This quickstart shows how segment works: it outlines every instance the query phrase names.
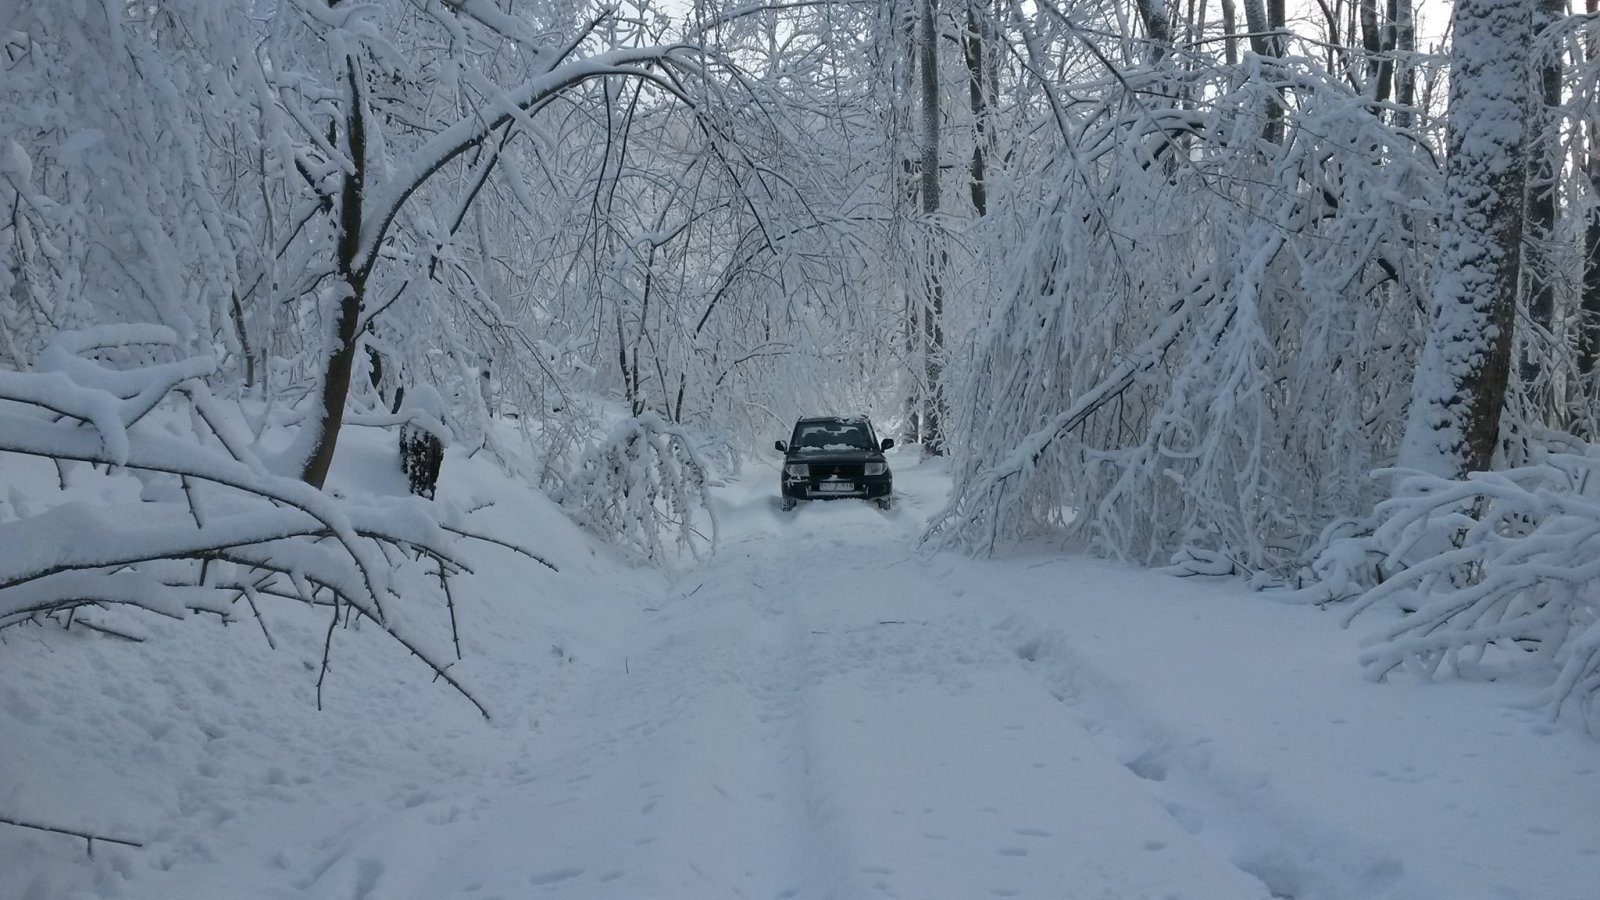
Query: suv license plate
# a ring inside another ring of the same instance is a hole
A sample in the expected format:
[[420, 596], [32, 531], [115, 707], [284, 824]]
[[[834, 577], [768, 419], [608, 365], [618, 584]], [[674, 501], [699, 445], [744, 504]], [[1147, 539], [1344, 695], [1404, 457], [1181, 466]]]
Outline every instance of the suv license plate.
[[826, 493], [839, 493], [852, 492], [856, 489], [854, 484], [850, 483], [821, 483], [817, 488], [819, 492]]

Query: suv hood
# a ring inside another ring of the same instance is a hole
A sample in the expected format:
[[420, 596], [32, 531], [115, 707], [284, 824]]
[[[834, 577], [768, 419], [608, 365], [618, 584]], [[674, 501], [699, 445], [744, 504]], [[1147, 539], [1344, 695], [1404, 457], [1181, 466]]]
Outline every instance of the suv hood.
[[817, 463], [876, 462], [885, 461], [883, 454], [878, 451], [859, 449], [860, 450], [823, 451], [796, 453], [792, 452], [786, 454], [786, 463]]

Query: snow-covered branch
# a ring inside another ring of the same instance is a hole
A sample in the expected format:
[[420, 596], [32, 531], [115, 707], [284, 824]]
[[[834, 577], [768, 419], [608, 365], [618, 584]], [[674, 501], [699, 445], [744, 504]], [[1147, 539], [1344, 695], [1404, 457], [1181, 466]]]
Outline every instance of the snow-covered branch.
[[670, 425], [651, 412], [624, 421], [582, 456], [556, 497], [576, 521], [642, 559], [667, 564], [685, 554], [697, 559], [716, 545], [716, 519], [710, 502], [707, 469], [684, 429]]
[[1401, 479], [1396, 497], [1379, 505], [1372, 532], [1331, 541], [1316, 569], [1321, 581], [1311, 589], [1325, 598], [1356, 597], [1343, 616], [1346, 624], [1374, 607], [1396, 609], [1401, 615], [1381, 629], [1360, 656], [1368, 676], [1378, 681], [1403, 668], [1427, 679], [1445, 673], [1463, 677], [1488, 677], [1507, 671], [1530, 671], [1550, 680], [1538, 699], [1553, 718], [1572, 709], [1600, 734], [1600, 456], [1592, 446], [1584, 453], [1547, 454], [1528, 466], [1452, 480], [1426, 474], [1384, 473]]
[[[458, 553], [456, 535], [472, 536], [461, 523], [442, 521], [434, 505], [409, 498], [357, 501], [330, 496], [297, 480], [272, 474], [227, 424], [229, 415], [201, 380], [215, 369], [209, 360], [177, 357], [180, 340], [167, 328], [123, 326], [63, 335], [41, 355], [48, 371], [0, 372], [0, 453], [103, 467], [107, 479], [124, 470], [143, 482], [140, 503], [108, 506], [63, 502], [0, 524], [0, 629], [86, 605], [119, 604], [178, 619], [194, 610], [230, 617], [237, 601], [270, 596], [330, 607], [333, 618], [367, 617], [475, 703], [470, 693], [447, 674], [448, 664], [434, 644], [423, 601], [447, 602], [448, 578], [467, 570]], [[164, 352], [174, 359], [117, 366], [108, 361]], [[193, 433], [182, 437], [170, 427], [179, 412], [189, 412]]]

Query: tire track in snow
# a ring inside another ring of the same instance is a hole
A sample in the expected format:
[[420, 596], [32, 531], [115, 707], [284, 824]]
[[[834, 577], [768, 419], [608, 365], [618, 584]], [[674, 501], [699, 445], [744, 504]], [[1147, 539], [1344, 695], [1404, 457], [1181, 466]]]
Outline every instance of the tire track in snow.
[[1273, 790], [1269, 777], [1219, 757], [1210, 739], [1185, 736], [1147, 713], [1123, 689], [1074, 654], [1069, 640], [1020, 612], [1010, 612], [1002, 629], [1011, 636], [1018, 656], [1065, 709], [1085, 726], [1105, 749], [1145, 783], [1146, 789], [1187, 831], [1201, 838], [1284, 900], [1368, 900], [1404, 896], [1409, 900], [1420, 900], [1414, 885], [1402, 886], [1403, 862], [1367, 840], [1318, 823], [1315, 811], [1291, 809]]
[[[606, 673], [561, 703], [529, 758], [513, 762], [487, 807], [454, 822], [416, 860], [388, 862], [388, 896], [423, 898], [683, 898], [812, 896], [807, 878], [820, 867], [812, 850], [819, 834], [808, 816], [804, 723], [797, 688], [796, 625], [784, 604], [760, 596], [751, 571], [730, 557], [660, 604], [623, 666]], [[399, 842], [414, 849], [426, 843], [412, 836]], [[379, 835], [362, 846], [384, 843]]]
[[842, 505], [807, 509], [779, 525], [782, 540], [759, 542], [760, 577], [789, 586], [788, 604], [805, 633], [803, 702], [813, 846], [822, 848], [813, 896], [849, 900], [880, 897], [1203, 898], [1237, 900], [1268, 896], [1259, 883], [1210, 853], [1145, 792], [1143, 783], [1106, 752], [1018, 659], [1008, 637], [999, 632], [997, 611], [965, 597], [947, 581], [943, 563], [909, 556], [891, 520]]

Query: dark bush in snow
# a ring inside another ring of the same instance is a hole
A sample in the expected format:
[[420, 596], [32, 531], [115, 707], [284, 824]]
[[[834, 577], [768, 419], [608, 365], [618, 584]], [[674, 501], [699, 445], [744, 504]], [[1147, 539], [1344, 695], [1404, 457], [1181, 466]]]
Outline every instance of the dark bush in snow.
[[439, 436], [415, 424], [407, 423], [400, 428], [399, 443], [402, 469], [407, 477], [410, 490], [413, 494], [429, 499], [434, 497], [444, 452], [444, 445]]

